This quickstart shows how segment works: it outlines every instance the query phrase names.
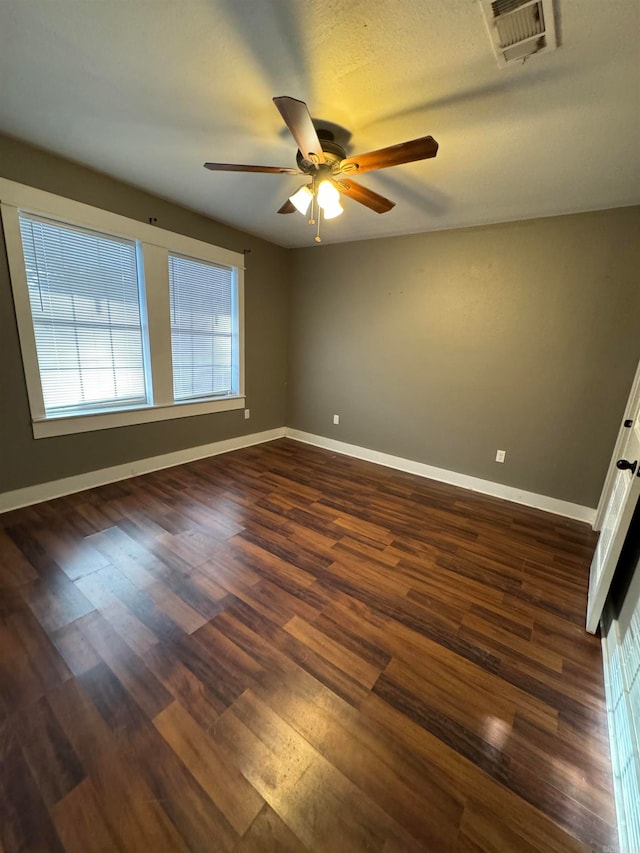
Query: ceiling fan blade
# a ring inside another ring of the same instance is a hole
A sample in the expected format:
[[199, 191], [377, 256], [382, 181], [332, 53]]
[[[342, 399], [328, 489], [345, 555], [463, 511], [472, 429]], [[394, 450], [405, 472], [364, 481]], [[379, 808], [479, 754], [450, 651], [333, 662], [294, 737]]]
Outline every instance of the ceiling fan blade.
[[266, 173], [296, 174], [300, 174], [299, 170], [292, 168], [272, 166], [249, 165], [205, 162], [204, 167], [213, 171], [234, 171], [243, 172]]
[[389, 211], [395, 206], [394, 202], [363, 186], [350, 179], [338, 177], [333, 182], [338, 190], [348, 197], [360, 203], [374, 211], [380, 214]]
[[287, 96], [273, 97], [273, 100], [304, 158], [314, 163], [325, 163], [325, 157], [315, 128], [306, 104], [302, 101]]
[[420, 138], [385, 148], [359, 155], [347, 158], [341, 161], [339, 168], [341, 173], [347, 174], [352, 173], [358, 173], [385, 168], [406, 163], [435, 157], [438, 150], [438, 143], [430, 136]]
[[291, 199], [287, 199], [287, 201], [278, 209], [277, 213], [282, 214], [287, 214], [291, 213], [296, 212], [296, 208], [290, 200]]

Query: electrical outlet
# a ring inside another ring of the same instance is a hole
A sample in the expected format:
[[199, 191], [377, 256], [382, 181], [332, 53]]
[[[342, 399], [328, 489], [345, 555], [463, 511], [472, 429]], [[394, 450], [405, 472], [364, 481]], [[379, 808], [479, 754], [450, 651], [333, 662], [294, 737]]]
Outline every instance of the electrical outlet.
[[339, 423], [339, 416], [338, 414], [334, 414], [333, 417], [333, 423], [334, 425], [338, 425]]
[[244, 408], [244, 417], [245, 419], [249, 419], [250, 417], [250, 409], [246, 408], [245, 410]]
[[504, 463], [506, 454], [506, 451], [502, 450], [497, 450], [496, 455], [496, 462]]

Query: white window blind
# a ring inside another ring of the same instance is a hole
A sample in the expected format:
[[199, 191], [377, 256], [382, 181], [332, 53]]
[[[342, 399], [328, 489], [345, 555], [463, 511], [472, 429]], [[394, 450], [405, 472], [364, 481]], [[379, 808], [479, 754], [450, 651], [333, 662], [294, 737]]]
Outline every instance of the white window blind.
[[171, 333], [174, 397], [177, 401], [236, 393], [237, 357], [234, 341], [237, 320], [235, 308], [233, 268], [208, 263], [177, 255], [169, 254]]
[[44, 405], [47, 414], [111, 408], [146, 403], [147, 398], [136, 247], [136, 242], [61, 224], [20, 212], [19, 219]]

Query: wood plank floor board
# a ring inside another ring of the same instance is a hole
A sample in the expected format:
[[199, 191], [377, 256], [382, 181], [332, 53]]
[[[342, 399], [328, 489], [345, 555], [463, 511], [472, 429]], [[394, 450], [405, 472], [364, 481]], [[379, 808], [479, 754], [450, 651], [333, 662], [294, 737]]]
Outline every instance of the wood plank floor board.
[[114, 501], [104, 506], [104, 511], [111, 516], [113, 523], [135, 540], [147, 544], [152, 542], [160, 535], [165, 532], [165, 528], [157, 524], [138, 506], [129, 501], [120, 503]]
[[[458, 669], [449, 666], [433, 656], [410, 664], [394, 658], [379, 679], [373, 691], [378, 695], [380, 690], [391, 691], [396, 688], [413, 695], [421, 708], [429, 708], [431, 712], [461, 726], [466, 730], [473, 732], [494, 746], [501, 748], [505, 733], [512, 729], [516, 706], [512, 695], [498, 695], [492, 689], [490, 679], [484, 680], [479, 672], [472, 666], [462, 666]], [[474, 691], [474, 703], [468, 703], [469, 689]]]
[[[238, 602], [215, 617], [211, 624], [243, 650], [262, 666], [263, 670], [279, 677], [291, 671], [300, 671], [300, 668], [292, 658], [280, 650], [261, 633], [259, 624], [253, 628], [251, 624], [251, 608]], [[240, 618], [243, 611], [246, 618]]]
[[108, 560], [91, 546], [85, 539], [78, 536], [69, 525], [57, 518], [48, 526], [41, 526], [33, 531], [33, 537], [47, 553], [51, 555], [55, 561], [68, 576], [70, 580], [75, 581], [82, 577], [91, 573], [98, 569], [108, 565]]
[[83, 594], [78, 586], [68, 579], [62, 571], [58, 570], [53, 574], [35, 581], [25, 592], [25, 598], [34, 614], [46, 632], [50, 634], [95, 610], [93, 603]]
[[600, 646], [583, 628], [589, 565], [596, 537], [584, 524], [284, 439], [130, 479], [0, 515], [0, 851], [222, 851], [226, 853], [317, 852], [560, 853], [617, 848]]
[[[615, 825], [615, 809], [610, 797], [607, 768], [602, 768], [602, 782], [596, 775], [590, 776], [591, 772], [597, 772], [594, 767], [588, 771], [576, 766], [574, 758], [567, 761], [560, 757], [562, 751], [558, 742], [558, 753], [555, 757], [545, 753], [522, 736], [516, 737], [512, 735], [506, 748], [512, 759], [511, 768], [517, 767], [519, 775], [523, 778], [529, 772], [546, 780], [555, 791], [562, 792], [581, 806], [611, 825]], [[556, 798], [560, 800], [560, 796], [556, 794]]]
[[67, 853], [111, 853], [115, 850], [123, 849], [112, 832], [106, 820], [100, 799], [90, 778], [87, 778], [77, 786], [60, 802], [55, 806], [53, 814], [56, 829]]
[[[5, 530], [0, 528], [0, 588], [18, 587], [37, 579], [39, 575], [37, 568], [31, 561], [28, 556], [22, 552], [19, 543], [15, 541], [15, 537], [8, 535]], [[19, 529], [25, 525], [16, 524], [12, 529]]]
[[159, 802], [154, 796], [145, 779], [136, 769], [135, 764], [119, 746], [117, 740], [80, 683], [74, 680], [66, 683], [51, 694], [50, 702], [57, 720], [94, 785], [99, 799], [101, 813], [112, 834], [116, 837], [118, 848], [126, 850], [141, 850], [184, 851], [188, 849], [182, 837]]
[[534, 853], [538, 848], [528, 842], [515, 830], [501, 821], [499, 817], [470, 799], [465, 808], [460, 824], [458, 849], [459, 853], [470, 853], [480, 851], [487, 853], [502, 853], [507, 850], [517, 850], [523, 853]]
[[435, 849], [446, 849], [451, 846], [463, 807], [464, 796], [453, 796], [432, 782], [430, 775], [414, 765], [412, 754], [387, 740], [376, 726], [371, 724], [357, 711], [307, 674], [293, 673], [262, 694], [262, 698], [351, 781], [384, 809], [389, 809], [409, 832]]
[[[490, 651], [468, 642], [447, 629], [447, 625], [437, 615], [438, 608], [432, 612], [425, 610], [407, 596], [406, 612], [403, 607], [401, 598], [381, 595], [367, 591], [359, 591], [338, 581], [338, 590], [332, 589], [323, 582], [323, 588], [337, 605], [340, 618], [350, 618], [358, 623], [358, 628], [372, 643], [376, 643], [389, 654], [402, 656], [404, 647], [420, 653], [416, 646], [422, 646], [426, 643], [432, 649], [430, 643], [434, 643], [473, 663], [477, 663], [488, 672], [497, 672], [501, 660]], [[335, 604], [331, 603], [325, 610], [325, 614], [333, 612]], [[345, 616], [345, 610], [349, 612], [349, 616]]]
[[232, 850], [238, 839], [237, 834], [165, 739], [159, 733], [115, 676], [105, 665], [102, 664], [81, 676], [80, 683], [109, 727], [118, 746], [127, 756], [128, 762], [139, 773], [190, 849], [205, 849], [214, 839], [218, 850]]
[[380, 674], [390, 661], [392, 655], [384, 650], [379, 643], [370, 642], [355, 628], [351, 629], [348, 623], [348, 612], [343, 619], [344, 610], [338, 619], [331, 618], [328, 605], [320, 615], [314, 620], [313, 625], [327, 637], [333, 640], [353, 654], [370, 665]]
[[564, 658], [552, 650], [530, 642], [528, 638], [522, 638], [515, 633], [492, 620], [486, 619], [471, 610], [470, 612], [463, 615], [458, 636], [468, 639], [473, 635], [475, 643], [486, 642], [486, 647], [500, 656], [507, 654], [515, 658], [521, 659], [543, 670], [548, 670], [554, 673], [562, 673]]
[[255, 524], [233, 538], [232, 543], [240, 552], [244, 552], [251, 556], [260, 551], [260, 555], [263, 560], [266, 553], [311, 575], [315, 575], [320, 569], [329, 565], [333, 562], [332, 558], [321, 553], [312, 552], [307, 548], [292, 544], [284, 534], [265, 531], [261, 525]]
[[187, 708], [206, 732], [227, 707], [227, 703], [201, 681], [195, 673], [185, 665], [172, 647], [161, 643], [149, 650], [143, 657], [144, 663], [175, 700]]
[[90, 645], [125, 686], [136, 702], [151, 718], [171, 703], [172, 697], [146, 666], [141, 655], [137, 654], [125, 640], [115, 631], [110, 623], [99, 614], [92, 614], [83, 620], [80, 630]]
[[[156, 602], [147, 592], [147, 587], [141, 590], [113, 566], [110, 565], [93, 573], [90, 577], [79, 581], [77, 587], [86, 589], [86, 597], [102, 612], [111, 612], [110, 604], [117, 604], [119, 611], [124, 606], [130, 617], [132, 626], [137, 634], [143, 634], [142, 646], [151, 645], [161, 640], [178, 639], [184, 632]], [[102, 591], [106, 591], [108, 598], [104, 602]], [[201, 619], [201, 625], [206, 620]]]
[[233, 567], [222, 567], [219, 560], [201, 565], [198, 573], [212, 579], [232, 596], [262, 614], [276, 624], [282, 626], [291, 618], [293, 612], [313, 619], [320, 611], [308, 604], [301, 597], [290, 594], [291, 582], [284, 577], [280, 585], [259, 578], [251, 585], [244, 582]]
[[110, 584], [110, 579], [114, 578], [114, 573], [109, 573], [105, 576], [99, 570], [83, 577], [76, 582], [78, 588], [82, 593], [92, 604], [103, 620], [110, 625], [113, 631], [137, 654], [141, 654], [156, 643], [159, 639], [147, 625], [122, 601], [117, 592]]
[[71, 673], [44, 630], [30, 610], [23, 604], [4, 617], [0, 622], [0, 700], [3, 700], [9, 712], [16, 712], [23, 707], [30, 704], [70, 677]]
[[304, 643], [286, 631], [266, 616], [249, 606], [238, 605], [232, 609], [233, 614], [249, 627], [255, 629], [278, 649], [304, 670], [332, 689], [337, 694], [356, 707], [368, 693], [368, 689], [325, 657], [319, 654]]
[[[226, 753], [233, 755], [236, 750], [244, 773], [273, 809], [310, 848], [323, 850], [381, 850], [388, 834], [404, 840], [407, 849], [415, 847], [416, 841], [390, 818], [359, 788], [352, 783], [261, 699], [248, 690], [233, 708], [226, 712], [215, 727], [215, 738], [224, 741]], [[344, 816], [350, 812], [356, 819], [347, 821]], [[335, 809], [335, 803], [341, 803], [341, 809]]]
[[[609, 847], [616, 833], [612, 831], [616, 814], [613, 809], [607, 809], [605, 816], [596, 813], [586, 806], [574, 799], [572, 786], [567, 786], [565, 777], [565, 790], [561, 789], [544, 776], [544, 768], [539, 765], [537, 772], [532, 772], [531, 767], [509, 759], [504, 781], [507, 787], [526, 801], [553, 819], [558, 825], [564, 827], [569, 833], [574, 825], [581, 825], [585, 835], [596, 850]], [[552, 777], [554, 782], [564, 781], [558, 776]]]
[[290, 781], [283, 787], [281, 799], [283, 804], [280, 816], [310, 849], [332, 853], [336, 850], [371, 851], [383, 851], [388, 839], [393, 838], [406, 852], [424, 850], [424, 840], [415, 841], [402, 826], [391, 818], [358, 788], [347, 780], [333, 765], [322, 757], [318, 757], [305, 772], [295, 785]]
[[295, 614], [284, 626], [285, 631], [298, 639], [311, 649], [349, 675], [365, 687], [372, 688], [381, 674], [381, 668], [365, 660], [356, 653], [347, 648], [337, 640], [330, 637], [314, 625], [306, 622]]
[[6, 851], [28, 850], [41, 851], [60, 851], [64, 849], [50, 817], [43, 798], [43, 794], [34, 778], [21, 750], [15, 726], [8, 722], [0, 723], [0, 843]]
[[195, 568], [207, 561], [208, 557], [207, 552], [193, 546], [193, 541], [189, 538], [193, 531], [190, 527], [190, 529], [182, 533], [176, 535], [166, 532], [157, 537], [157, 542], [164, 546], [179, 557]]
[[82, 625], [89, 617], [80, 617], [72, 623], [59, 629], [52, 634], [52, 639], [60, 656], [74, 676], [78, 676], [95, 666], [102, 660], [91, 644], [82, 630]]
[[304, 853], [308, 850], [289, 828], [268, 805], [265, 805], [250, 827], [234, 849], [234, 853]]
[[[552, 819], [488, 774], [484, 770], [455, 751], [431, 733], [373, 694], [363, 704], [360, 709], [367, 718], [381, 726], [390, 740], [401, 744], [414, 755], [414, 761], [423, 766], [423, 773], [427, 775], [452, 796], [460, 795], [463, 791], [469, 797], [474, 797], [486, 808], [493, 812], [497, 821], [508, 827], [518, 827], [522, 836], [539, 851], [552, 851], [562, 853], [592, 850], [590, 844], [581, 841], [556, 824]], [[615, 843], [615, 834], [612, 829], [612, 843]]]
[[225, 760], [225, 756], [216, 743], [179, 704], [174, 703], [154, 719], [154, 725], [173, 750], [240, 836], [247, 830], [264, 805], [264, 801], [259, 790], [251, 784], [234, 764]]
[[156, 573], [162, 573], [164, 567], [145, 547], [139, 544], [121, 527], [112, 525], [107, 528], [88, 537], [88, 541], [107, 558], [109, 564], [115, 567], [141, 589], [153, 583], [156, 577]]
[[216, 697], [222, 708], [226, 708], [235, 701], [252, 682], [252, 678], [244, 672], [238, 672], [231, 666], [226, 666], [224, 661], [210, 651], [206, 637], [202, 636], [201, 630], [192, 636], [171, 644], [171, 649], [182, 663], [208, 691]]
[[[475, 617], [487, 623], [497, 626], [523, 640], [530, 641], [534, 625], [534, 621], [533, 617], [527, 617], [523, 618], [504, 607], [498, 605], [474, 604], [469, 607], [468, 613], [470, 617]], [[461, 617], [460, 622], [465, 620]]]
[[83, 780], [85, 775], [81, 764], [55, 717], [47, 700], [43, 695], [37, 702], [23, 710], [15, 724], [18, 739], [24, 756], [45, 803], [51, 807], [61, 800], [78, 784]]

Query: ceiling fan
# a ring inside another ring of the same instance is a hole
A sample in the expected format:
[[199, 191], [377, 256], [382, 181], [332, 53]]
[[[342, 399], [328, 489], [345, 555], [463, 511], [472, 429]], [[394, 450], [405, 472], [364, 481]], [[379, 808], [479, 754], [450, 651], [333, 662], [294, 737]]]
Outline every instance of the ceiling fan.
[[[281, 95], [273, 100], [298, 147], [296, 159], [298, 168], [206, 162], [204, 167], [213, 171], [230, 171], [303, 175], [311, 178], [311, 182], [303, 185], [277, 211], [281, 214], [288, 214], [297, 210], [305, 216], [311, 207], [310, 224], [315, 224], [314, 209], [316, 205], [326, 220], [344, 212], [339, 200], [342, 194], [378, 213], [385, 213], [394, 207], [396, 203], [352, 180], [352, 175], [435, 157], [438, 150], [438, 144], [430, 135], [359, 155], [347, 157], [344, 148], [336, 142], [332, 131], [315, 128], [306, 103], [291, 97]], [[319, 230], [320, 216], [318, 211], [318, 233], [315, 239], [320, 242]]]

